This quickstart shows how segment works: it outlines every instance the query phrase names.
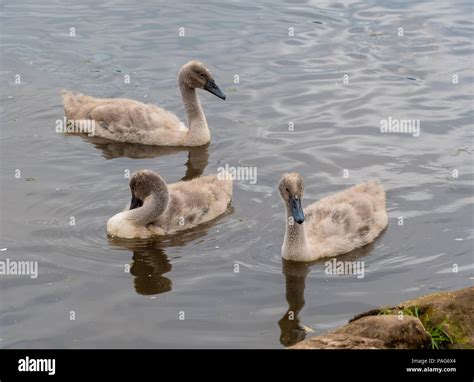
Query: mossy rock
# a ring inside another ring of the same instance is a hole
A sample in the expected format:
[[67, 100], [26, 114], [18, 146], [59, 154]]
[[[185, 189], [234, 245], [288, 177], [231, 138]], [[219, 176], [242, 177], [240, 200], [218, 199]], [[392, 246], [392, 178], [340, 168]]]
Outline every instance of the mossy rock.
[[376, 316], [369, 316], [363, 317], [358, 320], [352, 321], [348, 324], [331, 332], [337, 334], [344, 334], [378, 340], [382, 342], [384, 348], [407, 349], [428, 348], [431, 338], [429, 334], [425, 329], [423, 324], [417, 317], [407, 316], [401, 318], [395, 315], [378, 315]]
[[432, 347], [441, 348], [474, 348], [474, 286], [452, 292], [439, 292], [403, 302], [396, 306], [379, 308], [357, 315], [346, 325], [324, 334], [310, 338], [291, 347], [292, 349], [341, 348], [363, 349], [372, 348], [392, 348], [407, 349]]
[[397, 307], [384, 307], [366, 312], [355, 316], [350, 322], [355, 321], [363, 317], [384, 314], [400, 314], [417, 316], [423, 324], [427, 331], [431, 332], [437, 328], [441, 328], [448, 335], [450, 340], [443, 343], [441, 347], [452, 348], [474, 348], [474, 287], [470, 287], [452, 292], [440, 292], [427, 295], [414, 299], [402, 302]]

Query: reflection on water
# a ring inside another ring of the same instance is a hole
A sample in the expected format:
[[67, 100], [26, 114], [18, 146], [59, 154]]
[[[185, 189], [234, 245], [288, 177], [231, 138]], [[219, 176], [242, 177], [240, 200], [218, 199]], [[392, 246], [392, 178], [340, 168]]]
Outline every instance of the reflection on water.
[[186, 171], [185, 176], [180, 180], [190, 180], [202, 175], [208, 163], [209, 157], [209, 144], [198, 147], [179, 147], [157, 146], [112, 141], [101, 137], [89, 136], [84, 134], [80, 134], [81, 138], [93, 144], [95, 148], [99, 149], [102, 153], [103, 157], [107, 159], [112, 159], [124, 157], [134, 159], [138, 159], [155, 158], [163, 156], [176, 154], [182, 152], [188, 152], [188, 158], [186, 164]]
[[143, 295], [155, 295], [165, 293], [172, 290], [172, 282], [168, 277], [162, 276], [172, 270], [172, 265], [166, 253], [166, 248], [183, 247], [193, 241], [206, 236], [210, 228], [220, 220], [233, 212], [233, 208], [229, 206], [229, 209], [222, 215], [211, 221], [194, 228], [179, 233], [171, 236], [146, 239], [125, 239], [108, 237], [109, 246], [124, 249], [132, 252], [132, 261], [130, 265], [130, 273], [134, 278], [134, 286], [136, 293]]
[[[305, 295], [306, 281], [312, 267], [320, 266], [324, 267], [325, 262], [335, 260], [345, 262], [361, 261], [361, 259], [372, 251], [376, 242], [380, 236], [375, 241], [361, 248], [356, 249], [349, 253], [333, 258], [328, 258], [309, 263], [289, 261], [282, 258], [282, 271], [285, 277], [286, 293], [286, 300], [288, 304], [288, 309], [278, 323], [281, 331], [280, 338], [280, 343], [286, 347], [291, 346], [304, 340], [308, 332], [312, 332], [312, 329], [305, 326], [301, 321], [299, 315], [305, 304]], [[340, 277], [352, 276], [352, 273], [341, 275], [337, 275]]]
[[133, 252], [133, 260], [130, 269], [130, 274], [134, 276], [134, 284], [136, 292], [143, 295], [154, 295], [169, 292], [172, 288], [172, 283], [170, 279], [162, 275], [172, 270], [172, 267], [167, 256], [161, 248], [160, 248], [146, 250]]
[[282, 267], [285, 278], [286, 290], [286, 298], [288, 305], [288, 310], [280, 320], [278, 324], [281, 330], [280, 343], [285, 346], [291, 346], [305, 339], [306, 335], [306, 331], [304, 327], [300, 322], [299, 313], [305, 305], [305, 298], [304, 293], [306, 285], [306, 279], [309, 272], [310, 272], [309, 263], [288, 261], [283, 259]]

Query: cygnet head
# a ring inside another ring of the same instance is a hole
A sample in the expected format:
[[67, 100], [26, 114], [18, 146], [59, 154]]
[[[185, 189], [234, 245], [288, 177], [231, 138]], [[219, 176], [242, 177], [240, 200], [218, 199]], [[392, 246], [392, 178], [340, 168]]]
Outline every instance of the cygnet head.
[[280, 181], [279, 186], [279, 190], [282, 197], [287, 208], [291, 215], [298, 224], [302, 224], [304, 221], [304, 213], [301, 205], [301, 201], [303, 196], [304, 190], [304, 185], [302, 177], [297, 173], [291, 173], [283, 175]]
[[192, 89], [197, 88], [206, 90], [211, 93], [224, 100], [226, 99], [225, 94], [220, 90], [215, 81], [209, 69], [202, 63], [198, 61], [190, 61], [184, 65], [181, 69], [179, 76], [179, 81], [187, 86]]
[[150, 196], [154, 197], [165, 206], [168, 204], [169, 196], [167, 186], [165, 182], [161, 176], [154, 172], [149, 170], [142, 170], [133, 174], [130, 180], [129, 184], [132, 196], [130, 207], [130, 210], [143, 206], [145, 200]]

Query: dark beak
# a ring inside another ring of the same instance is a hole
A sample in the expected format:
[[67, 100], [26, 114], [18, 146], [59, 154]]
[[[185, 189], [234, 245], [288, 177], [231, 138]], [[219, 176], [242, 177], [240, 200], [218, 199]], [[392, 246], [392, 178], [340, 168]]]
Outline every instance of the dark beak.
[[136, 208], [141, 207], [143, 205], [143, 201], [138, 198], [133, 194], [132, 193], [132, 197], [130, 206], [130, 210], [132, 210]]
[[224, 100], [226, 99], [226, 96], [225, 95], [219, 88], [216, 84], [214, 80], [208, 80], [205, 85], [204, 88], [206, 90], [220, 98]]
[[302, 224], [304, 221], [304, 214], [303, 210], [301, 206], [301, 201], [299, 198], [295, 197], [290, 197], [289, 202], [291, 210], [292, 215], [294, 219], [298, 224]]

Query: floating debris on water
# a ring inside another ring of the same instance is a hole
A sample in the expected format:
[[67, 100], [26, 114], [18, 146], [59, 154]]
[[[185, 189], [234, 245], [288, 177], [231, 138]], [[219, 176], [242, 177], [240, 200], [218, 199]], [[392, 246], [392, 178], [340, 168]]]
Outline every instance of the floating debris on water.
[[384, 37], [383, 36], [383, 33], [381, 32], [375, 32], [373, 31], [369, 33], [369, 37], [380, 38]]
[[453, 156], [457, 156], [464, 152], [465, 153], [469, 153], [469, 149], [467, 148], [459, 148], [461, 149], [457, 149], [455, 153], [451, 154]]
[[315, 331], [311, 328], [310, 327], [303, 324], [300, 324], [301, 328], [307, 333], [315, 333]]

